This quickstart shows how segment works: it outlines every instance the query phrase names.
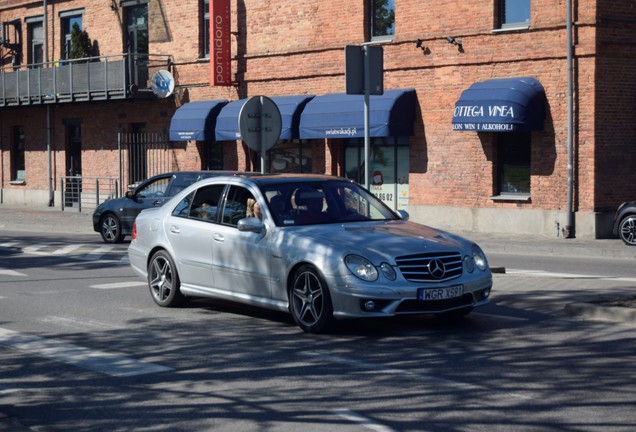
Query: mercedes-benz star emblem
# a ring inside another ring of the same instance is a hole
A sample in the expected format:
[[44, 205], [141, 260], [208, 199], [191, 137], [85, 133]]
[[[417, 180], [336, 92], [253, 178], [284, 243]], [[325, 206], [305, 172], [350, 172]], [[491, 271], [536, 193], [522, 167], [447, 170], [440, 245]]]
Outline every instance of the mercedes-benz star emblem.
[[440, 279], [444, 277], [445, 273], [445, 266], [443, 262], [439, 259], [433, 259], [429, 262], [428, 267], [429, 273], [432, 277], [436, 279]]

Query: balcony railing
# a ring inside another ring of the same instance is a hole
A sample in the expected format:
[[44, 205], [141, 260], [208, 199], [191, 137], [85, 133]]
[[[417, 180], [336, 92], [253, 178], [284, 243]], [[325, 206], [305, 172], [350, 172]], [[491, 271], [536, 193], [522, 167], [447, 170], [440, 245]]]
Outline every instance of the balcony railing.
[[149, 79], [155, 70], [168, 68], [171, 56], [128, 54], [120, 55], [104, 56], [28, 65], [22, 65], [19, 69], [7, 68], [0, 70], [0, 107], [87, 101], [98, 101], [152, 96]]

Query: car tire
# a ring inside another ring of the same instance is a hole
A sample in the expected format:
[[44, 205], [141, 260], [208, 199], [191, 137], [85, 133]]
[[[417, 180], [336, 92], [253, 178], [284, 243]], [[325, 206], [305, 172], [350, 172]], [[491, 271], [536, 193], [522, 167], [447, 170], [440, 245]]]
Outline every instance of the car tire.
[[100, 233], [104, 242], [112, 244], [119, 243], [123, 242], [124, 236], [121, 231], [121, 224], [118, 218], [114, 214], [110, 213], [103, 216], [100, 221]]
[[177, 270], [171, 257], [166, 251], [160, 250], [153, 255], [148, 266], [148, 284], [150, 293], [155, 303], [162, 307], [176, 307], [181, 305], [185, 302], [185, 298], [180, 291], [180, 279]]
[[618, 231], [620, 237], [623, 242], [628, 245], [632, 246], [636, 246], [636, 215], [628, 215], [621, 220]]
[[324, 333], [331, 329], [333, 322], [333, 308], [328, 287], [323, 277], [313, 266], [307, 265], [303, 265], [294, 274], [289, 292], [289, 296], [290, 310], [297, 325], [304, 331], [308, 333]]

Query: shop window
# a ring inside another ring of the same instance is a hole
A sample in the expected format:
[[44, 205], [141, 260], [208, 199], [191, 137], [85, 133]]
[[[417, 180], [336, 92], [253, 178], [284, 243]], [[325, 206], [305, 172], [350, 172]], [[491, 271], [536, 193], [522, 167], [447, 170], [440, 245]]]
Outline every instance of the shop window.
[[530, 0], [497, 0], [496, 5], [497, 9], [496, 13], [497, 17], [498, 27], [503, 30], [509, 29], [526, 28], [530, 25]]
[[71, 36], [72, 30], [74, 25], [77, 24], [80, 31], [82, 30], [82, 14], [76, 11], [71, 12], [65, 12], [60, 14], [61, 21], [62, 37], [62, 44], [63, 49], [62, 56], [63, 59], [70, 59], [71, 57], [72, 44], [71, 43]]
[[208, 142], [203, 142], [203, 169], [208, 170], [223, 170], [223, 148], [222, 143]]
[[392, 39], [395, 33], [395, 0], [367, 0], [369, 5], [369, 24], [370, 40], [377, 40]]
[[268, 153], [269, 172], [274, 173], [312, 173], [312, 167], [311, 146], [304, 140], [286, 140], [278, 142]]
[[25, 143], [24, 126], [14, 126], [13, 131], [13, 139], [11, 151], [11, 180], [15, 182], [24, 182], [25, 178]]
[[529, 197], [530, 193], [531, 161], [531, 133], [497, 133], [497, 149], [498, 187], [500, 195], [512, 196], [516, 196], [520, 198]]
[[42, 67], [44, 60], [44, 45], [43, 22], [41, 18], [36, 19], [27, 19], [29, 41], [28, 54], [28, 63], [33, 67]]
[[[394, 209], [407, 209], [409, 190], [408, 186], [409, 170], [409, 137], [388, 137], [386, 138], [373, 138], [371, 142], [369, 174], [370, 178], [369, 188], [372, 193], [390, 207]], [[347, 141], [345, 152], [345, 176], [361, 184], [365, 183], [364, 139], [351, 139]]]
[[210, 58], [210, 14], [209, 16], [210, 9], [209, 0], [202, 0], [202, 14], [201, 33], [202, 37], [201, 46], [201, 56], [205, 58]]

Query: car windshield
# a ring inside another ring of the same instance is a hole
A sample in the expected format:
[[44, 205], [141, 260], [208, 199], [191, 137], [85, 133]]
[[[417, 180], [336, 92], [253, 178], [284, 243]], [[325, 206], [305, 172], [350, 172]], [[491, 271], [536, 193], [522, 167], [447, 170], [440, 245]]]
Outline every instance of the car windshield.
[[268, 202], [268, 206], [277, 226], [288, 226], [339, 223], [367, 221], [381, 221], [398, 219], [397, 215], [389, 209], [386, 205], [355, 183], [343, 181], [285, 183], [263, 186], [262, 191]]

